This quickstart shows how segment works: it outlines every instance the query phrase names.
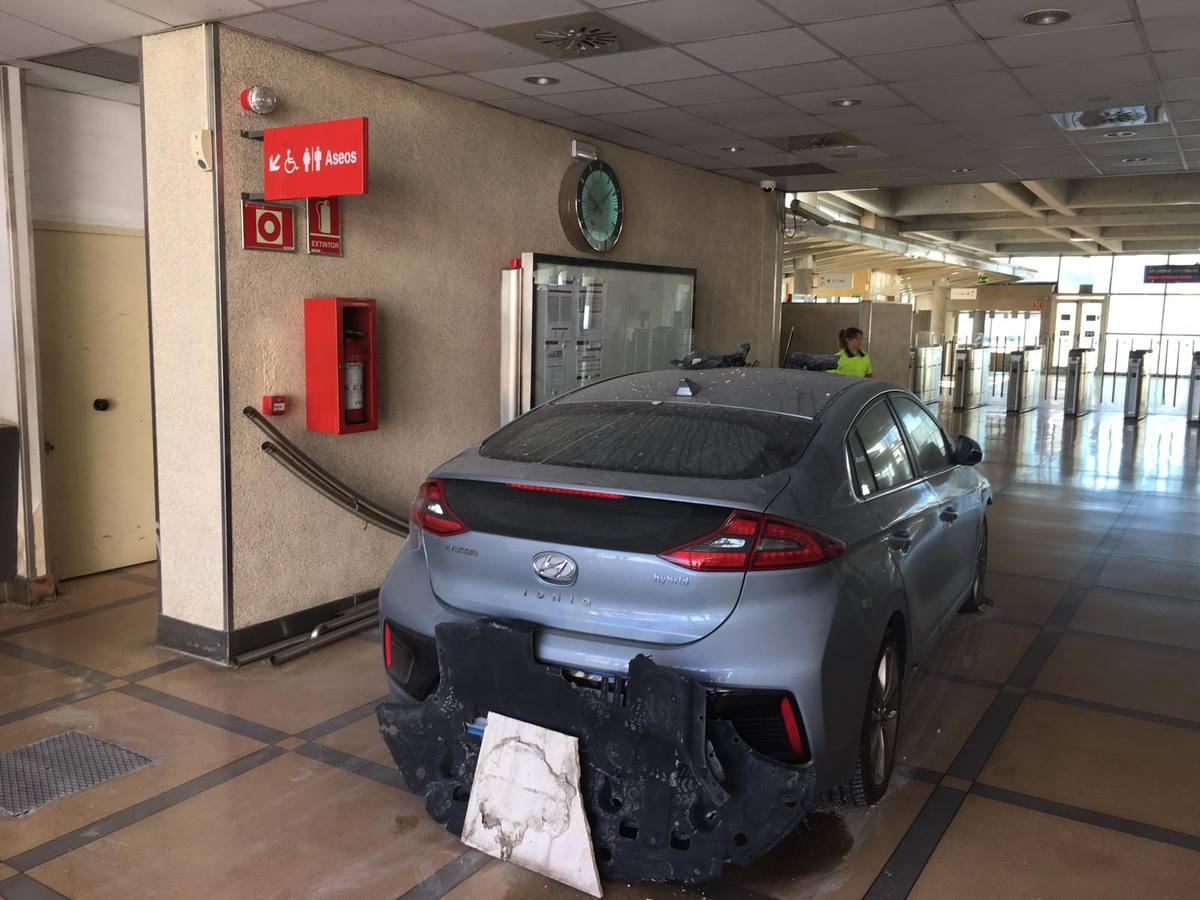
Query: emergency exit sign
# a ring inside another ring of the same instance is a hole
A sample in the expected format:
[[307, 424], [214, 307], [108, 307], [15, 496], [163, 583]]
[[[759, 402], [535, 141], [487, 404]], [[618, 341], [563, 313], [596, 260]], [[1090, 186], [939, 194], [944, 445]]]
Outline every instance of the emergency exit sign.
[[264, 200], [279, 200], [359, 194], [368, 192], [368, 119], [359, 117], [277, 128], [264, 129], [263, 136]]

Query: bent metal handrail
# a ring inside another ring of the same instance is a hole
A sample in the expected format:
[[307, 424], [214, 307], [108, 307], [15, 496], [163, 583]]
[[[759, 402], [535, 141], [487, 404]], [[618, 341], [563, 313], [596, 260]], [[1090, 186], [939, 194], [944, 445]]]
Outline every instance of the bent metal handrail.
[[335, 504], [366, 522], [392, 534], [407, 536], [409, 532], [407, 519], [364, 497], [333, 476], [287, 439], [253, 406], [245, 406], [242, 413], [271, 439], [261, 444], [262, 450], [291, 474]]

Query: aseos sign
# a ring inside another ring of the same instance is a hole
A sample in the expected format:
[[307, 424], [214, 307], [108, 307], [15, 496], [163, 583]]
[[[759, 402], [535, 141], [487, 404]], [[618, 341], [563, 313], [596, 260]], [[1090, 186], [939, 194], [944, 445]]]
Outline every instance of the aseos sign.
[[264, 179], [264, 200], [280, 200], [358, 194], [366, 193], [368, 189], [368, 123], [366, 118], [359, 117], [286, 127], [265, 129], [263, 135]]

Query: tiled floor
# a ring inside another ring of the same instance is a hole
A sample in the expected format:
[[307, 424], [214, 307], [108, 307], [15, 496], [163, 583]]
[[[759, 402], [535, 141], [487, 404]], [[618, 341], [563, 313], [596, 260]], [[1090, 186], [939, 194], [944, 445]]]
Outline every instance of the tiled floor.
[[[1134, 428], [1107, 414], [1067, 423], [1053, 410], [1010, 420], [995, 408], [946, 418], [949, 428], [978, 436], [988, 452], [984, 469], [999, 491], [989, 517], [992, 541], [988, 612], [958, 618], [923, 670], [907, 678], [897, 777], [885, 801], [871, 810], [816, 810], [798, 833], [748, 870], [727, 867], [724, 882], [700, 890], [661, 885], [606, 884], [609, 898], [666, 898], [679, 896], [813, 898], [1194, 897], [1200, 878], [1200, 614], [1200, 431], [1177, 419], [1152, 417]], [[154, 648], [154, 568], [147, 566], [68, 582], [60, 600], [35, 612], [0, 606], [0, 752], [73, 728], [143, 752], [156, 764], [15, 818], [0, 817], [0, 896], [7, 898], [276, 897], [556, 898], [576, 895], [544, 878], [468, 851], [424, 816], [422, 804], [403, 790], [374, 726], [373, 707], [383, 693], [378, 650], [368, 633], [276, 669], [265, 663], [230, 672]]]

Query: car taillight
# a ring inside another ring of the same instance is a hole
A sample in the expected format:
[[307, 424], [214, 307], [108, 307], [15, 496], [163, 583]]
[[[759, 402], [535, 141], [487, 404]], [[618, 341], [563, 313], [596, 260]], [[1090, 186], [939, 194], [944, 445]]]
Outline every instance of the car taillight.
[[464, 533], [469, 530], [466, 524], [460, 520], [447, 503], [444, 484], [441, 480], [429, 480], [422, 485], [413, 503], [410, 514], [410, 522], [427, 531], [440, 536], [450, 536]]
[[781, 519], [743, 512], [734, 512], [718, 530], [694, 542], [664, 552], [659, 556], [673, 563], [696, 571], [749, 571], [806, 567], [820, 564], [839, 557], [846, 549], [841, 542], [806, 527]]
[[518, 483], [507, 483], [507, 488], [533, 492], [558, 494], [599, 499], [620, 500], [627, 499], [625, 495], [615, 493], [537, 485]]
[[383, 635], [384, 645], [385, 667], [391, 670], [392, 664], [392, 640], [390, 623], [385, 623]]
[[693, 543], [672, 549], [661, 554], [662, 558], [690, 569], [705, 571], [720, 571], [745, 570], [753, 549], [760, 522], [760, 517], [749, 513], [733, 512], [718, 530]]

